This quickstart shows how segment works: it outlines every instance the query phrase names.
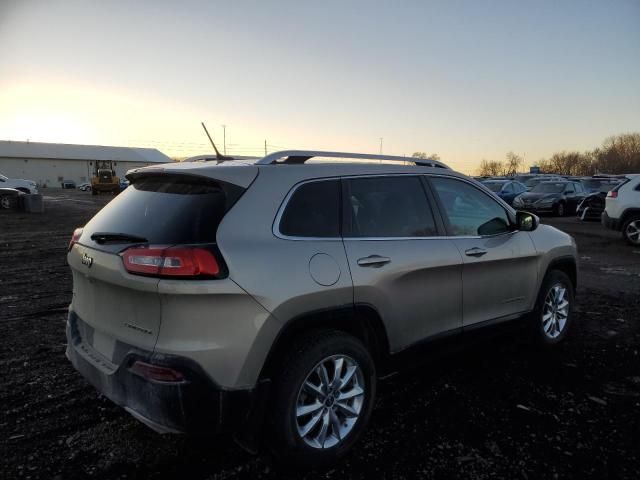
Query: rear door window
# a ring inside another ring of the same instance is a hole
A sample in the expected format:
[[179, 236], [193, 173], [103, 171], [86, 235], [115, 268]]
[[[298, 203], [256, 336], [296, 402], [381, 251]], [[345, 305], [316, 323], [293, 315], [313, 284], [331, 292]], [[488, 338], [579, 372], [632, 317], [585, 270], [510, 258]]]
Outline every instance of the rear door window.
[[373, 177], [355, 178], [346, 180], [348, 195], [346, 208], [348, 212], [347, 226], [345, 236], [356, 237], [375, 237], [379, 238], [398, 237], [421, 237], [434, 236], [438, 234], [433, 214], [420, 178], [415, 176], [392, 176], [390, 177]]
[[299, 237], [335, 238], [340, 237], [340, 221], [341, 185], [339, 180], [323, 180], [304, 183], [296, 189], [289, 200], [282, 215], [279, 226], [280, 233], [287, 236]]
[[244, 191], [243, 187], [200, 177], [164, 175], [139, 178], [106, 206], [85, 226], [80, 242], [86, 245], [109, 250], [106, 245], [98, 245], [91, 239], [91, 235], [98, 233], [121, 234], [143, 238], [150, 244], [164, 245], [208, 243], [215, 243], [217, 228], [225, 214]]

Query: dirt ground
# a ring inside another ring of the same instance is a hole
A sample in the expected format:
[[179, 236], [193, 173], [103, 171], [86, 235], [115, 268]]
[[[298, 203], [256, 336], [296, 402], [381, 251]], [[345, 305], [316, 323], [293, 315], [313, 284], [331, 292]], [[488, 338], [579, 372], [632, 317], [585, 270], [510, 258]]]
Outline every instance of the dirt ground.
[[4, 479], [165, 478], [380, 478], [619, 478], [640, 479], [640, 250], [624, 244], [619, 235], [593, 223], [581, 223], [573, 218], [542, 219], [576, 236], [581, 258], [581, 274], [574, 328], [566, 343], [554, 351], [540, 351], [503, 337], [382, 381], [372, 421], [361, 442], [345, 460], [330, 470], [291, 474], [274, 465], [267, 455], [250, 456], [224, 437], [196, 441], [182, 436], [161, 436], [148, 429], [100, 395], [77, 374], [65, 358], [65, 317], [71, 294], [71, 276], [64, 256], [73, 229], [84, 224], [109, 198], [77, 192], [45, 190], [46, 214], [0, 213], [0, 477]]

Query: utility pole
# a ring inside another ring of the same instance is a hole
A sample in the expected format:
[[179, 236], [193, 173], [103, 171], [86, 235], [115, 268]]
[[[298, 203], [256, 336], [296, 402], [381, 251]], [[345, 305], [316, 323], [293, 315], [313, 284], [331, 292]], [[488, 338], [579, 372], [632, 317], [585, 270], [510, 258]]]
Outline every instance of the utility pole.
[[267, 154], [267, 141], [265, 138], [264, 143], [264, 151], [266, 157]]
[[226, 154], [226, 125], [224, 124], [222, 125], [221, 125], [223, 129], [223, 152], [225, 156]]
[[382, 155], [383, 147], [383, 137], [380, 137], [380, 144], [379, 151], [380, 155]]

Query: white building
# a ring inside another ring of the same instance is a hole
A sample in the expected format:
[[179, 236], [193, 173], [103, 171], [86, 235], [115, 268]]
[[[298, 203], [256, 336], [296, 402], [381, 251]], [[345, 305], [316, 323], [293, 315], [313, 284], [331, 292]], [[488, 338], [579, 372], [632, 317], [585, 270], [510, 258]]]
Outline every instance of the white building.
[[123, 178], [125, 173], [130, 169], [157, 163], [170, 163], [171, 159], [156, 149], [64, 144], [28, 142], [0, 141], [0, 172], [10, 178], [19, 178], [36, 181], [39, 186], [60, 187], [62, 180], [71, 180], [78, 184], [91, 181], [95, 160], [113, 160], [117, 176]]

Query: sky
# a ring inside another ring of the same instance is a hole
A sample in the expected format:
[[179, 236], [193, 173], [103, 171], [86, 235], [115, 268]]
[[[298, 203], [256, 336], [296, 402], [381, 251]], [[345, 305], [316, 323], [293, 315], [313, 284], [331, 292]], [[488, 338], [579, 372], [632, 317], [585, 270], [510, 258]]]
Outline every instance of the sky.
[[471, 174], [482, 159], [500, 160], [511, 150], [531, 164], [560, 150], [592, 150], [609, 135], [640, 131], [640, 0], [582, 1], [278, 1], [62, 1], [0, 0], [0, 140], [23, 140], [68, 143], [155, 147], [172, 157], [209, 153], [211, 149], [199, 123], [204, 120], [219, 147], [225, 142], [222, 125], [226, 125], [227, 153], [258, 154], [284, 148], [303, 148], [378, 153], [381, 147], [386, 154], [409, 155], [417, 150], [437, 154], [452, 167]]

